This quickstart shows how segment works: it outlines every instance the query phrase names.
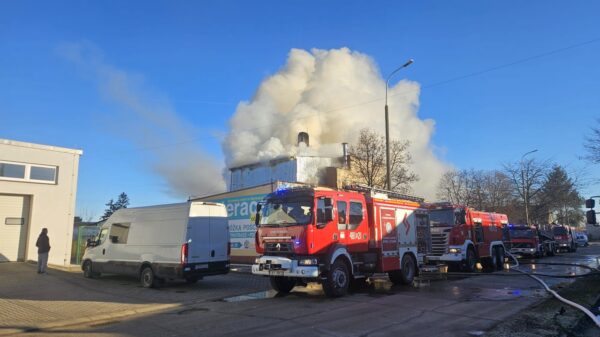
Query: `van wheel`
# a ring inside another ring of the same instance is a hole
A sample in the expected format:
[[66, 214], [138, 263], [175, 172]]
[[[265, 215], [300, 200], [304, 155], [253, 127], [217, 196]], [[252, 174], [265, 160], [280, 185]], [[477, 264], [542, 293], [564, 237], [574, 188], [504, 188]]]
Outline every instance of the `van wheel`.
[[101, 274], [99, 273], [94, 273], [93, 270], [92, 262], [90, 261], [85, 261], [83, 267], [83, 271], [84, 277], [89, 278], [94, 278], [99, 276]]
[[270, 277], [270, 282], [273, 289], [280, 293], [289, 293], [296, 285], [296, 280], [295, 278], [285, 277]]
[[342, 259], [337, 258], [331, 266], [329, 271], [326, 273], [326, 277], [323, 281], [322, 286], [326, 296], [329, 297], [340, 297], [346, 295], [349, 287], [350, 279], [350, 274], [347, 266]]
[[505, 269], [504, 268], [505, 254], [503, 247], [497, 247], [497, 256], [496, 269], [500, 271]]
[[475, 271], [476, 267], [477, 259], [474, 251], [472, 247], [468, 247], [466, 255], [466, 259], [464, 261], [464, 265], [463, 267], [465, 272], [471, 272]]
[[145, 288], [151, 288], [158, 287], [160, 283], [159, 279], [155, 277], [154, 273], [151, 267], [147, 266], [142, 269], [141, 275], [140, 273], [140, 279], [141, 285]]

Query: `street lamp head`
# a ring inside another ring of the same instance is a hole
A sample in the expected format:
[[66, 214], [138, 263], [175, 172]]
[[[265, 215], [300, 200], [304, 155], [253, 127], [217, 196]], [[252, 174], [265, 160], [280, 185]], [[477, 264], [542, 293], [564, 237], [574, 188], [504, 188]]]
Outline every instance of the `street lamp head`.
[[403, 68], [407, 67], [413, 63], [414, 61], [414, 59], [410, 59], [401, 67]]

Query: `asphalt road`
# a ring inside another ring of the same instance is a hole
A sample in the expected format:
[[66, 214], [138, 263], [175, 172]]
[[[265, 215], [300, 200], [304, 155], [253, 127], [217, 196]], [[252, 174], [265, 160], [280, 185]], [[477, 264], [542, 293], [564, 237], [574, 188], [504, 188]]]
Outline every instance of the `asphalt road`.
[[[348, 296], [337, 299], [326, 299], [319, 286], [297, 287], [288, 296], [279, 296], [270, 290], [267, 279], [240, 272], [233, 272], [228, 275], [208, 278], [195, 285], [171, 284], [159, 290], [141, 289], [133, 279], [113, 276], [94, 280], [83, 279], [79, 274], [58, 273], [55, 277], [67, 285], [66, 292], [80, 291], [91, 294], [102, 292], [112, 300], [149, 306], [160, 304], [174, 305], [165, 309], [101, 319], [83, 323], [28, 332], [26, 336], [78, 336], [82, 335], [97, 336], [344, 336], [459, 336], [480, 335], [501, 321], [508, 319], [529, 306], [549, 297], [534, 280], [528, 277], [518, 276], [514, 272], [478, 273], [470, 277], [459, 276], [423, 284], [419, 287], [399, 286], [386, 290], [377, 290], [367, 286]], [[519, 268], [549, 274], [584, 273], [584, 269], [565, 266], [547, 266], [539, 263], [550, 262], [581, 263], [597, 268], [600, 255], [600, 244], [594, 244], [589, 247], [581, 248], [575, 253], [565, 253], [555, 257], [529, 261]], [[567, 287], [570, 279], [545, 278], [552, 286]], [[94, 302], [82, 303], [85, 308], [93, 310]]]

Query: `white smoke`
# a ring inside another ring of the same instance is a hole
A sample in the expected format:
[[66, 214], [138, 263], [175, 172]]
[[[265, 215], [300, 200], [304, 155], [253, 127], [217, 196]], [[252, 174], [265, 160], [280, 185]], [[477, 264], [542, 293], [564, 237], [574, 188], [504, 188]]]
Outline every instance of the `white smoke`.
[[[227, 167], [233, 167], [286, 155], [296, 155], [301, 148], [304, 154], [310, 154], [314, 151], [323, 156], [341, 155], [341, 142], [355, 143], [361, 129], [368, 127], [384, 135], [384, 108], [385, 82], [373, 60], [364, 54], [343, 48], [328, 50], [314, 49], [310, 51], [292, 49], [285, 66], [278, 72], [261, 83], [251, 102], [241, 102], [230, 122], [230, 130], [223, 144]], [[388, 90], [388, 101], [390, 117], [390, 137], [396, 139], [408, 139], [411, 143], [410, 152], [413, 158], [412, 168], [421, 179], [413, 185], [414, 194], [434, 198], [440, 176], [449, 168], [432, 151], [431, 137], [434, 131], [434, 120], [422, 120], [418, 116], [420, 86], [417, 82], [403, 80]], [[310, 148], [296, 147], [297, 136], [302, 130], [310, 135]]]
[[133, 142], [140, 150], [151, 154], [150, 163], [153, 170], [164, 178], [169, 187], [168, 194], [179, 197], [214, 194], [225, 190], [225, 184], [222, 175], [223, 165], [200, 148], [194, 140], [198, 138], [199, 132], [180, 119], [167, 99], [148, 89], [140, 77], [117, 68], [105, 62], [99, 49], [89, 42], [64, 44], [57, 49], [59, 54], [76, 64], [98, 84], [101, 91], [108, 99], [116, 103], [119, 108], [119, 112], [106, 117], [108, 127], [118, 133], [117, 137], [123, 137]]

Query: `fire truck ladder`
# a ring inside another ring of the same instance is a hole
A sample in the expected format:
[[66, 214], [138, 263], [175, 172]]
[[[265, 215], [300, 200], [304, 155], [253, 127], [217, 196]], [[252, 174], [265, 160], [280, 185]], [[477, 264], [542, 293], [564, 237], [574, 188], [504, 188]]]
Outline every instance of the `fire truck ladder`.
[[420, 203], [424, 203], [424, 198], [414, 196], [400, 193], [383, 189], [376, 188], [364, 185], [346, 185], [343, 189], [354, 191], [366, 193], [377, 193], [386, 194], [390, 198], [408, 200]]

